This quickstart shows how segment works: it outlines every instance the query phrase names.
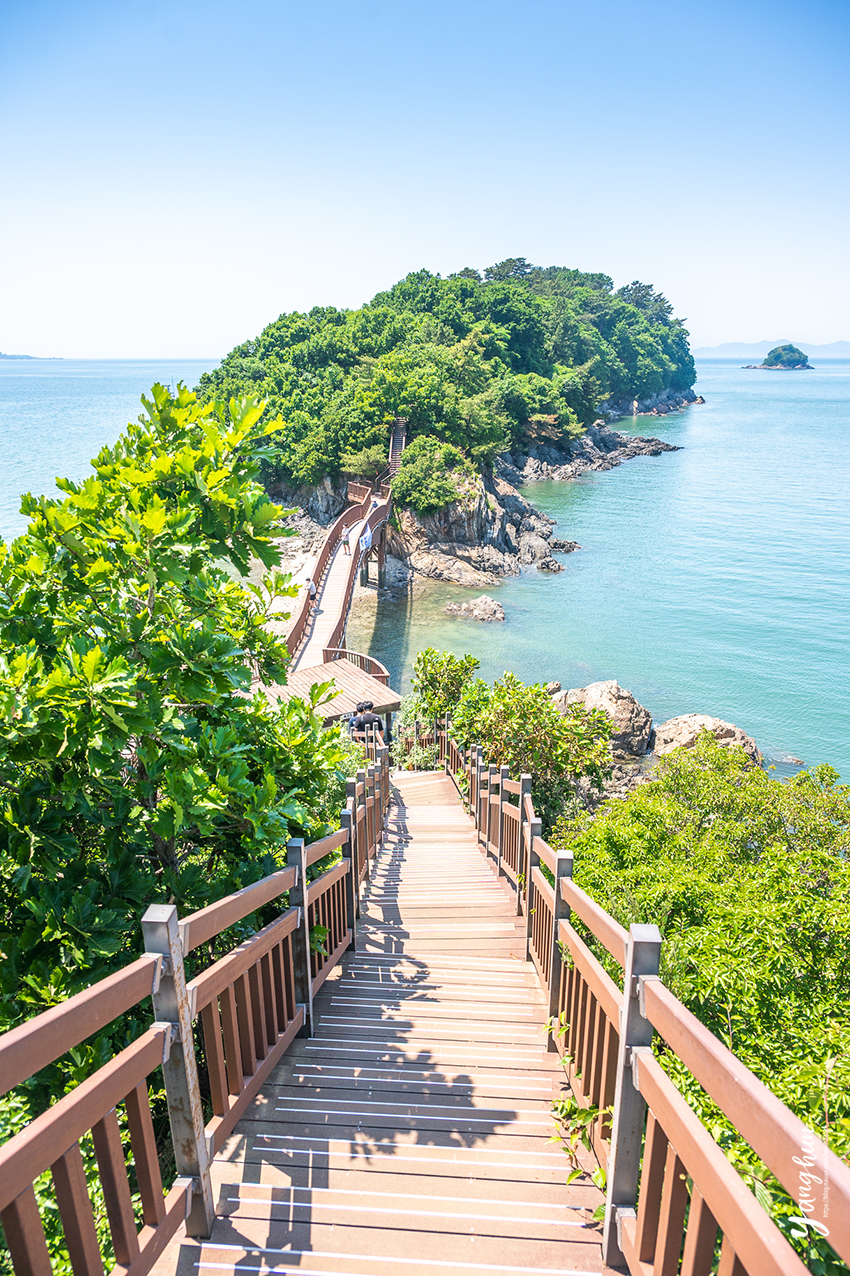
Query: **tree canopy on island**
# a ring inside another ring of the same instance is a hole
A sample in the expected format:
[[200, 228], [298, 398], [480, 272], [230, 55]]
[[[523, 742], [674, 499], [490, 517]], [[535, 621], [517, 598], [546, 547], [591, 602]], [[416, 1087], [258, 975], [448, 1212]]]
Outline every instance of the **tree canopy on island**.
[[373, 471], [377, 448], [386, 454], [392, 421], [397, 415], [407, 417], [409, 437], [427, 436], [459, 450], [474, 466], [489, 463], [498, 452], [521, 444], [529, 417], [547, 415], [566, 439], [576, 436], [598, 416], [600, 402], [647, 397], [664, 389], [687, 390], [696, 376], [685, 329], [662, 294], [636, 281], [615, 293], [610, 276], [558, 267], [537, 268], [522, 258], [510, 258], [479, 272], [470, 266], [445, 279], [424, 269], [413, 273], [356, 311], [317, 306], [308, 313], [282, 314], [257, 337], [241, 344], [199, 382], [201, 401], [224, 400], [249, 393], [263, 395], [270, 413], [285, 421], [263, 473], [288, 486], [314, 485], [327, 474], [334, 478], [362, 460], [365, 472]]
[[810, 367], [807, 356], [792, 343], [772, 349], [765, 358], [762, 367], [771, 368], [806, 369]]

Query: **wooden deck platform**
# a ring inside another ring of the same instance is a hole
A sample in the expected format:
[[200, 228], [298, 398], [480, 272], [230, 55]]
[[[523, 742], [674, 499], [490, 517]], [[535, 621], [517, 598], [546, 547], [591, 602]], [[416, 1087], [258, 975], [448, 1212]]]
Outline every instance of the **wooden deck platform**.
[[543, 997], [525, 953], [524, 921], [516, 919], [511, 898], [478, 848], [475, 830], [443, 772], [397, 776], [387, 835], [363, 899], [356, 948], [327, 982], [316, 1001], [316, 1031], [290, 1049], [213, 1165], [218, 1217], [210, 1240], [173, 1244], [156, 1268], [157, 1276], [303, 1272], [355, 1276], [527, 1273], [566, 1276], [602, 1272], [600, 1230], [590, 1217], [603, 1198], [586, 1177], [566, 1187], [569, 1164], [553, 1135], [550, 1102], [561, 1089], [562, 1068], [545, 1047]]

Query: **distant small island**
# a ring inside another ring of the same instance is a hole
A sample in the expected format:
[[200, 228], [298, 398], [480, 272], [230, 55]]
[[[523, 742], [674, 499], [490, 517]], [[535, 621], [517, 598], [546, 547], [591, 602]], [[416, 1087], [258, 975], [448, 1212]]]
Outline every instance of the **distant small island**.
[[769, 352], [761, 365], [744, 365], [749, 369], [786, 370], [813, 370], [812, 366], [808, 361], [808, 357], [798, 348], [791, 343], [776, 347]]
[[45, 358], [55, 359], [59, 359], [62, 357], [53, 356], [49, 357], [35, 356], [16, 354], [6, 354], [0, 351], [0, 359], [23, 360], [37, 360]]

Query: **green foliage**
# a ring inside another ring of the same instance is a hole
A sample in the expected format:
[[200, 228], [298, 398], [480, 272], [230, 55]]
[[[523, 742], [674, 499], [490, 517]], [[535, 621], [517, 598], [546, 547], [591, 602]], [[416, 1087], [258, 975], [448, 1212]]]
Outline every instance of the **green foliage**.
[[[284, 681], [288, 653], [267, 625], [294, 590], [277, 570], [276, 538], [287, 534], [284, 513], [257, 482], [258, 465], [281, 422], [261, 426], [264, 404], [254, 399], [202, 407], [182, 386], [175, 398], [155, 385], [145, 418], [93, 461], [95, 474], [81, 483], [60, 482], [63, 498], [23, 499], [31, 523], [19, 540], [0, 548], [0, 952], [0, 1026], [5, 1027], [64, 999], [123, 964], [140, 949], [139, 919], [147, 902], [169, 898], [185, 913], [277, 868], [289, 835], [322, 836], [341, 807], [347, 755], [338, 732], [324, 731], [318, 706], [328, 687], [316, 687], [309, 700], [271, 702], [251, 685]], [[270, 569], [262, 587], [232, 578], [246, 575], [252, 557]]]
[[763, 361], [763, 366], [769, 368], [805, 368], [809, 367], [807, 356], [791, 343], [772, 349]]
[[306, 314], [283, 314], [255, 339], [241, 344], [200, 381], [203, 402], [262, 393], [271, 415], [280, 414], [285, 421], [264, 464], [265, 483], [310, 484], [360, 465], [379, 447], [386, 457], [393, 418], [407, 416], [410, 439], [425, 435], [458, 448], [476, 465], [487, 465], [500, 450], [521, 442], [530, 415], [551, 415], [565, 438], [573, 437], [597, 417], [599, 400], [642, 397], [663, 388], [687, 389], [696, 375], [682, 324], [669, 316], [669, 304], [648, 285], [632, 284], [615, 296], [610, 277], [557, 267], [535, 268], [522, 258], [511, 258], [480, 273], [469, 267], [446, 279], [425, 270], [414, 272], [355, 312], [320, 306]]
[[570, 705], [562, 716], [541, 684], [527, 685], [509, 671], [489, 688], [481, 678], [467, 682], [452, 716], [453, 735], [459, 744], [480, 744], [489, 763], [499, 766], [507, 765], [514, 779], [525, 772], [532, 776], [532, 799], [546, 836], [564, 805], [574, 795], [577, 778], [587, 776], [599, 788], [610, 764], [610, 717], [600, 710], [587, 710], [582, 704]]
[[413, 695], [419, 716], [424, 719], [432, 720], [436, 717], [453, 713], [472, 677], [480, 665], [479, 659], [469, 654], [457, 658], [450, 652], [439, 653], [433, 648], [427, 648], [416, 655], [412, 684]]
[[446, 506], [459, 499], [463, 493], [463, 480], [473, 480], [474, 471], [458, 449], [431, 436], [420, 436], [403, 452], [399, 470], [393, 481], [393, 498], [398, 504], [409, 506], [421, 514], [430, 513]]
[[387, 467], [388, 461], [387, 449], [380, 443], [356, 452], [344, 452], [340, 459], [340, 468], [343, 473], [372, 480]]
[[[742, 749], [724, 749], [706, 732], [693, 750], [677, 750], [658, 764], [655, 781], [607, 807], [593, 820], [561, 822], [551, 841], [574, 851], [576, 881], [621, 923], [655, 922], [663, 933], [661, 977], [689, 1009], [738, 1055], [804, 1122], [846, 1159], [850, 1151], [850, 792], [830, 767], [819, 767], [781, 782], [751, 763]], [[843, 1272], [823, 1241], [790, 1221], [801, 1214], [674, 1057], [667, 1054], [664, 1063], [726, 1151], [794, 1241], [802, 1246], [814, 1272]]]

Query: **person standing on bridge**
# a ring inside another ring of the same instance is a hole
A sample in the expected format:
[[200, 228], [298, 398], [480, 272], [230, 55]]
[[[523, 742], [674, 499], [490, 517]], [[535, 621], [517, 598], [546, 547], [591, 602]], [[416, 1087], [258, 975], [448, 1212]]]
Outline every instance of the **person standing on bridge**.
[[344, 554], [350, 556], [351, 552], [350, 545], [350, 528], [344, 527], [342, 534], [342, 543]]
[[316, 607], [317, 588], [315, 582], [310, 578], [306, 583], [306, 587], [308, 591], [310, 600], [310, 611], [315, 611]]

